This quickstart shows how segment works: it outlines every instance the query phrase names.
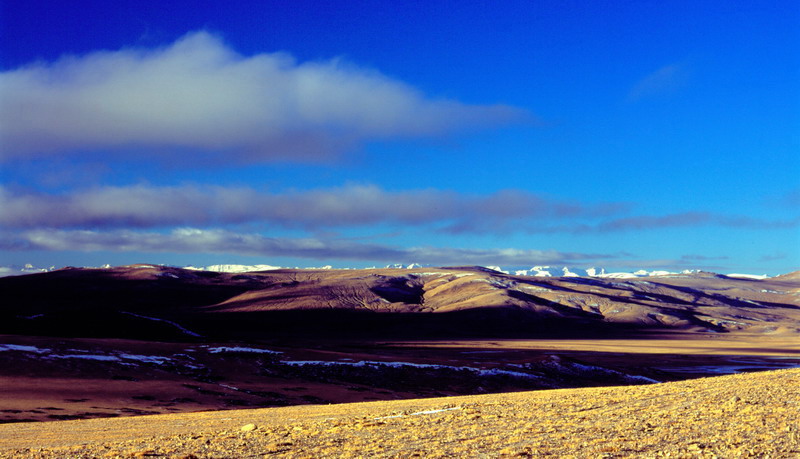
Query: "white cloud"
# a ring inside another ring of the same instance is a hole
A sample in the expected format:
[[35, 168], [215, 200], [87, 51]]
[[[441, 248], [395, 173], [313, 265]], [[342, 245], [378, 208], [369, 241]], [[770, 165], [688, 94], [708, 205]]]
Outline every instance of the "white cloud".
[[628, 102], [635, 102], [647, 98], [671, 92], [675, 90], [685, 83], [687, 76], [687, 71], [683, 64], [671, 64], [660, 68], [643, 78], [634, 85], [629, 92], [627, 98]]
[[87, 252], [100, 251], [162, 253], [212, 253], [254, 256], [292, 257], [322, 260], [352, 260], [386, 262], [412, 262], [441, 265], [509, 265], [519, 266], [539, 264], [590, 263], [616, 258], [612, 255], [572, 253], [546, 250], [443, 248], [423, 247], [403, 248], [377, 244], [367, 244], [344, 240], [329, 240], [313, 238], [274, 238], [256, 234], [242, 234], [220, 229], [208, 230], [184, 228], [167, 233], [143, 232], [120, 230], [102, 232], [85, 230], [33, 230], [24, 232], [16, 236], [6, 235], [0, 241], [0, 249], [7, 250], [83, 251]]
[[133, 157], [143, 154], [157, 155], [163, 160], [196, 157], [201, 150], [206, 157], [220, 161], [324, 160], [368, 140], [392, 138], [438, 136], [469, 128], [489, 127], [526, 118], [524, 111], [503, 105], [479, 106], [448, 100], [431, 100], [412, 87], [374, 71], [361, 69], [338, 60], [298, 63], [290, 55], [281, 53], [241, 56], [226, 46], [218, 37], [203, 31], [191, 33], [169, 46], [153, 50], [131, 49], [97, 52], [83, 56], [67, 56], [53, 63], [36, 63], [0, 74], [0, 159], [93, 151]]
[[45, 228], [162, 228], [180, 226], [220, 226], [255, 223], [279, 226], [283, 228], [322, 231], [332, 228], [350, 228], [381, 224], [408, 226], [452, 234], [492, 234], [513, 232], [536, 233], [599, 233], [710, 226], [758, 230], [778, 230], [796, 228], [800, 223], [800, 216], [789, 216], [782, 220], [767, 220], [750, 217], [699, 211], [660, 215], [621, 216], [629, 211], [631, 206], [624, 203], [581, 203], [557, 200], [518, 190], [500, 190], [485, 196], [434, 189], [388, 191], [371, 184], [349, 184], [341, 187], [271, 193], [244, 187], [230, 188], [215, 186], [105, 186], [59, 194], [14, 192], [0, 184], [0, 227], [22, 229]]
[[159, 227], [181, 225], [204, 226], [211, 224], [267, 223], [289, 228], [322, 229], [329, 227], [350, 227], [384, 223], [415, 225], [436, 224], [448, 226], [448, 231], [477, 232], [510, 230], [509, 225], [537, 219], [617, 215], [625, 206], [621, 204], [586, 205], [549, 199], [531, 193], [515, 190], [503, 190], [486, 195], [473, 195], [435, 189], [387, 191], [375, 185], [350, 184], [342, 187], [279, 193], [260, 192], [250, 188], [229, 188], [214, 186], [145, 186], [99, 187], [63, 194], [24, 193], [14, 192], [0, 185], [0, 226], [19, 228], [51, 227], [58, 228]]

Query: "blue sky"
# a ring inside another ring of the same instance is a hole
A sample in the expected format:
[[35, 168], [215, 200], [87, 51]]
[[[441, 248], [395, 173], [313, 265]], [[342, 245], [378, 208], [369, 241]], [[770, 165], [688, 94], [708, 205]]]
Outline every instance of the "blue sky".
[[356, 267], [415, 262], [436, 265], [498, 265], [507, 269], [543, 265], [624, 269], [699, 269], [777, 274], [800, 268], [800, 7], [795, 1], [589, 2], [550, 1], [466, 2], [211, 2], [99, 1], [57, 2], [4, 0], [0, 16], [0, 266], [125, 264], [138, 262], [205, 265], [223, 263]]

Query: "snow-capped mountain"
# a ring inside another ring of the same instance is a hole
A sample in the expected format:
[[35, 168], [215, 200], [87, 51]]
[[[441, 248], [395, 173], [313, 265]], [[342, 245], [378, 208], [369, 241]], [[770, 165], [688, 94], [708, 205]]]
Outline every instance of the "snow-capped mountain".
[[[535, 266], [529, 269], [515, 270], [514, 275], [538, 277], [589, 277], [619, 279], [626, 279], [644, 277], [656, 277], [698, 274], [700, 270], [683, 270], [679, 271], [651, 270], [642, 269], [635, 271], [606, 272], [604, 268], [599, 269], [594, 267], [583, 269], [574, 268], [565, 266], [560, 268], [548, 266]], [[726, 277], [731, 277], [755, 279], [764, 279], [769, 276], [763, 275], [735, 274], [727, 274]]]
[[54, 265], [48, 268], [40, 268], [36, 267], [31, 264], [26, 264], [22, 267], [16, 266], [8, 266], [6, 267], [0, 266], [0, 277], [20, 275], [37, 273], [48, 272], [57, 269]]
[[[690, 275], [699, 273], [699, 270], [686, 270], [676, 271], [639, 269], [635, 271], [628, 271], [608, 272], [603, 268], [592, 267], [583, 269], [565, 266], [534, 266], [528, 269], [514, 269], [506, 270], [499, 266], [486, 266], [485, 269], [520, 276], [545, 277], [588, 277], [618, 279], [629, 279], [643, 277], [652, 277]], [[228, 273], [240, 273], [284, 269], [284, 267], [262, 264], [249, 265], [237, 264], [219, 264], [201, 267], [191, 266], [185, 266], [184, 269]], [[55, 265], [44, 269], [30, 264], [26, 264], [22, 266], [0, 266], [0, 277], [48, 272], [58, 269]], [[759, 280], [770, 278], [764, 274], [760, 275], [736, 273], [730, 273], [723, 276], [734, 278]], [[394, 264], [386, 266], [386, 268], [404, 269], [417, 269], [424, 266], [416, 263], [408, 264]], [[334, 269], [330, 265], [319, 267], [307, 267], [303, 269]], [[99, 267], [103, 269], [110, 269], [111, 265], [106, 264]]]
[[281, 269], [281, 267], [263, 264], [252, 265], [230, 264], [221, 264], [219, 265], [212, 265], [204, 267], [198, 267], [188, 266], [184, 268], [186, 269], [208, 271], [214, 272], [237, 273], [263, 271]]

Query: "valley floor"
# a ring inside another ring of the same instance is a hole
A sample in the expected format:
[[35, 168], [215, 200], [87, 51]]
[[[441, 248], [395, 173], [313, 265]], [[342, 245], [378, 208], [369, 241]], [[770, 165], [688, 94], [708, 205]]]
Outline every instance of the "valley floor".
[[414, 457], [472, 456], [629, 457], [800, 457], [800, 368], [636, 386], [571, 389], [333, 405], [318, 405], [38, 423], [16, 423], [0, 425], [0, 457], [261, 457], [268, 454], [280, 457]]
[[680, 380], [722, 374], [770, 370], [800, 366], [800, 343], [795, 336], [728, 334], [662, 334], [634, 339], [443, 339], [419, 341], [323, 340], [263, 343], [165, 343], [128, 340], [75, 339], [0, 335], [0, 423], [66, 420], [204, 411], [422, 398], [563, 388], [626, 385]]

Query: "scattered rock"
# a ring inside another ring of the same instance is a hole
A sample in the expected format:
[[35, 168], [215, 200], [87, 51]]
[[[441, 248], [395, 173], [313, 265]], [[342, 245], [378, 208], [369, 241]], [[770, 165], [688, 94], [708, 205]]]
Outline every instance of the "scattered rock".
[[257, 428], [255, 424], [250, 423], [243, 426], [242, 426], [240, 430], [244, 432], [247, 432], [255, 430]]

